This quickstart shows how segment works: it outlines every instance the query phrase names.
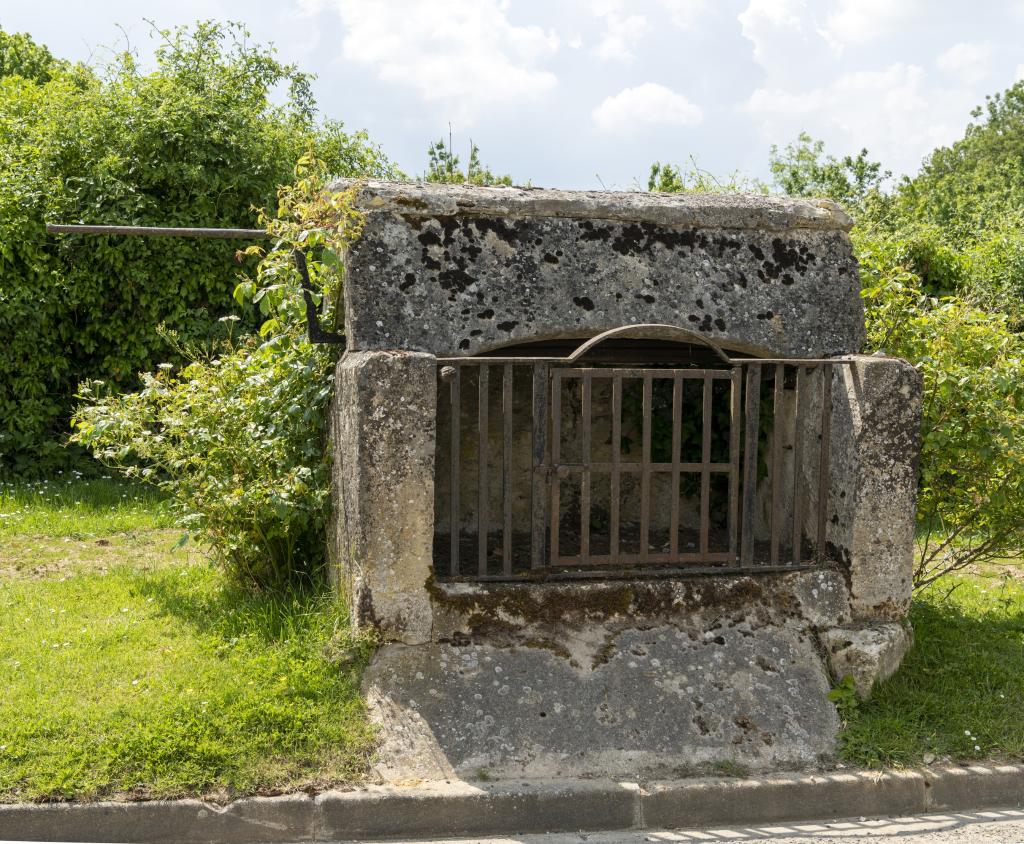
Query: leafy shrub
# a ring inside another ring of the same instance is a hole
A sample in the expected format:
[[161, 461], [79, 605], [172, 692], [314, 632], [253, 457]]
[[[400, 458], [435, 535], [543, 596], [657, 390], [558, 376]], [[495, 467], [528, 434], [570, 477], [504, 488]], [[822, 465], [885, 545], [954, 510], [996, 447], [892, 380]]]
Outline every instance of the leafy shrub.
[[923, 375], [924, 393], [918, 513], [921, 535], [914, 582], [922, 587], [943, 573], [986, 560], [1019, 555], [1024, 547], [1024, 448], [1024, 338], [1013, 331], [1007, 315], [982, 309], [957, 296], [939, 298], [928, 294], [921, 276], [892, 258], [904, 251], [903, 245], [858, 238], [869, 347], [910, 360]]
[[312, 345], [304, 335], [305, 311], [300, 280], [292, 259], [293, 248], [304, 249], [318, 300], [329, 322], [334, 316], [333, 302], [340, 291], [341, 251], [360, 233], [361, 217], [351, 209], [352, 190], [331, 194], [325, 190], [325, 167], [305, 157], [300, 163], [296, 185], [281, 189], [277, 218], [264, 221], [277, 240], [267, 253], [251, 247], [261, 258], [256, 279], [240, 283], [235, 296], [244, 304], [255, 303], [265, 317], [259, 335], [222, 343], [209, 352], [175, 342], [191, 362], [177, 373], [169, 363], [144, 377], [141, 391], [112, 395], [104, 384], [83, 384], [80, 394], [84, 402], [74, 417], [74, 439], [90, 448], [102, 461], [159, 484], [171, 494], [183, 512], [187, 526], [205, 540], [236, 581], [254, 587], [275, 590], [320, 579], [324, 562], [326, 517], [329, 510], [329, 478], [325, 437], [334, 358], [330, 347]]
[[[346, 134], [338, 122], [317, 122], [307, 75], [274, 59], [273, 51], [251, 42], [240, 25], [201, 23], [192, 28], [160, 33], [155, 72], [144, 72], [127, 53], [101, 71], [61, 65], [31, 53], [23, 36], [6, 36], [0, 47], [4, 62], [29, 68], [30, 79], [16, 73], [0, 78], [0, 333], [5, 341], [0, 350], [0, 472], [46, 472], [69, 457], [62, 445], [77, 383], [102, 378], [113, 390], [133, 387], [137, 373], [178, 357], [156, 329], [163, 322], [188, 346], [225, 336], [218, 318], [230, 311], [235, 275], [230, 256], [245, 243], [169, 238], [46, 236], [43, 221], [194, 226], [253, 227], [253, 207], [267, 207], [301, 155], [311, 147], [335, 175], [390, 175], [394, 169], [364, 134]], [[274, 105], [272, 91], [288, 90], [284, 105]], [[256, 316], [246, 311], [242, 320], [255, 328]]]

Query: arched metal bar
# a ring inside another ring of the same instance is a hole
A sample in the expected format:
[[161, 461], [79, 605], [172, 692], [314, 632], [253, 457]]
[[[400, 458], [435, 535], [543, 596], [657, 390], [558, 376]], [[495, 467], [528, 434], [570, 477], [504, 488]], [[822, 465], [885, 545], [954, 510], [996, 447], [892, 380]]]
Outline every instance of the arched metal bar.
[[627, 337], [637, 339], [656, 339], [684, 343], [696, 343], [710, 348], [722, 362], [730, 366], [734, 363], [721, 347], [703, 335], [680, 327], [664, 324], [638, 324], [622, 326], [605, 331], [581, 344], [566, 360], [570, 362], [578, 361], [592, 349], [605, 341], [617, 337]]

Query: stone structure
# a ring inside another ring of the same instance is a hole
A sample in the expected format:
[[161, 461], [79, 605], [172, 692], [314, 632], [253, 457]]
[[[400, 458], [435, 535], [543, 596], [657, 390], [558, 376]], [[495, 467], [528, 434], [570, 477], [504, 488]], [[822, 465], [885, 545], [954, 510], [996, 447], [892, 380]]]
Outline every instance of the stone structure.
[[[761, 197], [595, 193], [369, 182], [360, 189], [365, 231], [346, 257], [345, 313], [348, 350], [338, 367], [333, 432], [335, 514], [331, 545], [340, 592], [351, 602], [354, 624], [375, 628], [385, 642], [366, 675], [367, 691], [375, 717], [384, 725], [379, 770], [388, 778], [637, 773], [736, 766], [759, 769], [815, 764], [831, 755], [838, 721], [827, 694], [832, 681], [850, 672], [863, 694], [896, 668], [911, 640], [905, 617], [910, 598], [921, 381], [912, 367], [900, 360], [859, 355], [864, 334], [857, 268], [846, 232], [851, 222], [834, 204]], [[637, 322], [686, 327], [737, 356], [838, 359], [831, 385], [831, 439], [826, 530], [828, 558], [811, 569], [667, 577], [495, 583], [447, 580], [434, 570], [435, 488], [438, 423], [437, 358], [481, 355], [524, 343], [587, 338]]]

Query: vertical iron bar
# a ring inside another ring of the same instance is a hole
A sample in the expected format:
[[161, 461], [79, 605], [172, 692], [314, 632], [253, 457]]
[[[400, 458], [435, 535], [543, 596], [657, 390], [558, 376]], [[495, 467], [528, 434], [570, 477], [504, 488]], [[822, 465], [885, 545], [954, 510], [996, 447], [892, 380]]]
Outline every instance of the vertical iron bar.
[[710, 492], [710, 474], [712, 423], [712, 378], [710, 374], [706, 374], [703, 381], [702, 435], [700, 519], [699, 524], [700, 535], [699, 542], [700, 554], [705, 557], [709, 552]]
[[742, 496], [741, 539], [741, 566], [752, 567], [754, 554], [754, 519], [756, 495], [761, 369], [761, 365], [753, 360], [747, 366], [744, 423], [745, 442], [744, 447], [744, 470]]
[[670, 534], [670, 554], [673, 558], [677, 556], [679, 552], [680, 492], [681, 432], [681, 413], [683, 382], [681, 374], [675, 373], [673, 380], [672, 426], [671, 489]]
[[460, 575], [460, 479], [461, 445], [460, 427], [461, 417], [461, 401], [460, 394], [461, 366], [455, 365], [450, 385], [450, 408], [451, 418], [450, 429], [451, 439], [450, 443], [451, 483], [450, 508], [450, 573], [454, 576]]
[[560, 369], [553, 369], [551, 380], [551, 442], [550, 446], [551, 456], [550, 491], [550, 565], [557, 565], [559, 560], [560, 484], [561, 480], [559, 473], [561, 434], [561, 402], [562, 380]]
[[797, 565], [801, 564], [802, 548], [802, 508], [801, 491], [802, 461], [802, 431], [801, 404], [805, 397], [806, 385], [805, 369], [801, 366], [797, 366], [796, 387], [794, 397], [794, 434], [793, 457], [793, 514], [792, 537], [792, 565]]
[[489, 524], [488, 503], [488, 479], [489, 421], [488, 417], [489, 393], [489, 365], [480, 365], [478, 380], [478, 573], [483, 576], [488, 575], [488, 528]]
[[778, 565], [782, 494], [782, 437], [783, 433], [781, 415], [784, 393], [785, 364], [775, 364], [775, 378], [772, 421], [773, 429], [771, 459], [771, 525], [770, 562], [773, 566]]
[[641, 481], [640, 543], [639, 556], [642, 562], [647, 560], [649, 553], [649, 529], [650, 525], [651, 437], [652, 409], [652, 373], [648, 370], [644, 372], [643, 386], [642, 429]]
[[730, 407], [729, 478], [729, 502], [728, 523], [730, 560], [735, 564], [738, 560], [738, 525], [740, 464], [740, 442], [742, 410], [742, 386], [743, 372], [741, 366], [734, 366], [731, 376]]
[[512, 572], [512, 459], [513, 437], [513, 365], [508, 363], [504, 365], [502, 414], [503, 420], [503, 472], [502, 485], [503, 513], [502, 554], [503, 573], [510, 576]]
[[547, 521], [548, 487], [547, 442], [550, 389], [549, 382], [549, 368], [547, 364], [535, 364], [533, 368], [532, 449], [531, 532], [531, 568], [536, 569], [544, 567], [546, 556], [545, 536]]
[[612, 385], [612, 424], [611, 445], [612, 467], [610, 486], [611, 509], [610, 516], [610, 542], [609, 549], [612, 562], [618, 563], [620, 554], [620, 493], [621, 471], [620, 467], [621, 451], [622, 384], [622, 375], [614, 375]]
[[591, 443], [592, 435], [592, 374], [589, 370], [583, 373], [581, 391], [582, 430], [581, 445], [581, 460], [582, 464], [580, 502], [580, 562], [584, 564], [589, 563], [590, 552], [591, 488], [591, 474], [590, 465], [592, 453]]
[[822, 399], [821, 444], [819, 463], [818, 518], [818, 563], [823, 565], [827, 552], [827, 540], [826, 535], [829, 492], [829, 460], [832, 405], [832, 367], [829, 363], [820, 366], [822, 374]]

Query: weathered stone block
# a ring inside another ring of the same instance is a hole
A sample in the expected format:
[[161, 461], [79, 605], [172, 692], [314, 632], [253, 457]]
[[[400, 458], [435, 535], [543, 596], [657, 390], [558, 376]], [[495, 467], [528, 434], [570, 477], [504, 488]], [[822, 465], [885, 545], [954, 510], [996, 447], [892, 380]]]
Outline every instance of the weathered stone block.
[[711, 630], [711, 611], [691, 624], [620, 630], [596, 624], [590, 632], [589, 654], [579, 641], [571, 651], [541, 644], [503, 647], [486, 644], [438, 644], [415, 648], [392, 644], [380, 650], [364, 678], [372, 717], [383, 726], [378, 772], [387, 779], [472, 777], [646, 776], [726, 762], [751, 771], [817, 763], [832, 756], [839, 719], [827, 698], [829, 683], [812, 636], [794, 622], [755, 627], [747, 622], [723, 622]]
[[837, 366], [833, 386], [832, 459], [830, 472], [832, 517], [827, 530], [828, 541], [849, 571], [852, 613], [855, 621], [901, 620], [909, 609], [912, 585], [922, 386], [920, 375], [909, 363], [900, 359], [857, 355], [852, 366]]
[[331, 550], [339, 587], [351, 602], [353, 623], [377, 629], [385, 639], [414, 644], [430, 639], [431, 615], [427, 583], [431, 573], [433, 530], [433, 486], [436, 398], [436, 364], [432, 355], [404, 352], [348, 352], [338, 364], [331, 426], [334, 464], [335, 533]]
[[864, 699], [870, 696], [873, 686], [894, 674], [913, 641], [909, 626], [893, 623], [857, 629], [834, 628], [820, 632], [820, 637], [827, 654], [832, 677], [837, 681], [848, 675], [853, 677], [857, 693]]
[[345, 314], [350, 349], [405, 348], [445, 355], [469, 355], [521, 341], [588, 336], [627, 324], [660, 322], [691, 328], [734, 349], [798, 356], [834, 355], [859, 351], [864, 335], [859, 276], [848, 237], [849, 219], [835, 204], [764, 197], [636, 194], [367, 182], [361, 189], [360, 204], [366, 212], [365, 230], [346, 258]]

